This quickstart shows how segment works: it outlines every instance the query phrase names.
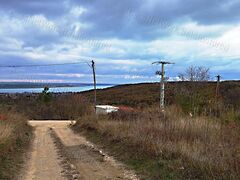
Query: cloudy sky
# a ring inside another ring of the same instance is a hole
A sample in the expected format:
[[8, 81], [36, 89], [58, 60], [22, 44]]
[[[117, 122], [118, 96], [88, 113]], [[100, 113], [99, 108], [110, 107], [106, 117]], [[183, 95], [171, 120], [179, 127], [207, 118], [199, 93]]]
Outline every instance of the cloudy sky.
[[0, 67], [0, 81], [25, 81], [74, 82], [92, 82], [91, 70], [86, 62], [92, 59], [96, 61], [98, 83], [128, 83], [157, 81], [159, 79], [154, 74], [159, 67], [151, 65], [152, 62], [163, 59], [176, 63], [167, 67], [166, 72], [171, 79], [176, 79], [177, 75], [182, 72], [190, 65], [205, 66], [210, 68], [212, 77], [220, 73], [224, 79], [240, 79], [240, 0], [234, 0], [116, 0], [0, 0], [0, 65], [30, 65], [79, 62], [81, 64], [44, 67], [30, 67], [12, 68]]

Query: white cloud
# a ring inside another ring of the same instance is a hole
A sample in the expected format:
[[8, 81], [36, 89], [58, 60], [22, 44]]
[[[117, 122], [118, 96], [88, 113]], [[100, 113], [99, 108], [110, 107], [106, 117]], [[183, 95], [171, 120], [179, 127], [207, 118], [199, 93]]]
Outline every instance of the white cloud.
[[21, 50], [23, 45], [24, 45], [23, 41], [22, 40], [18, 40], [10, 37], [0, 37], [0, 50]]
[[[228, 56], [236, 56], [240, 57], [240, 53], [239, 49], [240, 45], [240, 25], [236, 26], [232, 29], [228, 31], [221, 37], [218, 39], [224, 42], [227, 42], [229, 46], [229, 51], [225, 54]], [[225, 53], [223, 56], [224, 57]]]
[[84, 13], [87, 12], [87, 9], [80, 6], [77, 6], [73, 7], [70, 11], [70, 13], [74, 16], [78, 18], [79, 17]]
[[183, 31], [189, 32], [189, 35], [192, 32], [196, 35], [208, 37], [209, 36], [218, 36], [222, 34], [233, 27], [232, 25], [225, 25], [221, 24], [211, 25], [200, 25], [196, 22], [187, 22], [189, 23], [185, 23], [179, 26], [179, 30], [180, 29]]
[[46, 80], [32, 79], [0, 79], [0, 82], [22, 82], [37, 83], [63, 83], [66, 81], [57, 79], [48, 80], [44, 79]]
[[92, 77], [92, 75], [90, 74], [86, 74], [72, 73], [63, 73], [65, 74], [61, 73], [37, 73], [32, 75], [47, 76], [55, 76], [65, 78], [65, 77], [70, 78], [77, 78], [88, 77]]
[[[139, 38], [131, 37], [123, 38], [115, 34], [112, 37], [104, 38], [104, 36], [92, 36], [96, 39], [84, 39], [80, 36], [83, 31], [93, 26], [93, 23], [83, 18], [89, 10], [79, 6], [72, 6], [66, 14], [55, 18], [51, 18], [41, 14], [37, 14], [30, 16], [26, 16], [1, 12], [0, 23], [0, 56], [9, 55], [20, 57], [37, 62], [51, 63], [72, 62], [78, 61], [79, 59], [96, 60], [99, 69], [107, 71], [109, 76], [105, 75], [99, 77], [112, 78], [117, 78], [111, 75], [121, 73], [123, 79], [151, 79], [151, 77], [137, 74], [140, 72], [144, 73], [153, 71], [150, 67], [152, 62], [164, 58], [176, 62], [177, 67], [179, 63], [183, 67], [190, 63], [201, 64], [208, 66], [215, 66], [214, 70], [222, 70], [225, 68], [237, 71], [240, 67], [239, 59], [240, 55], [239, 46], [240, 48], [240, 25], [236, 23], [231, 25], [223, 24], [204, 25], [193, 21], [185, 21], [180, 24], [178, 23], [167, 29], [166, 35], [159, 34], [157, 26], [152, 27], [151, 31], [157, 33], [143, 32], [147, 35], [151, 34], [152, 38], [148, 39], [144, 37]], [[85, 74], [77, 74], [71, 73], [67, 74], [61, 73], [56, 73], [55, 76], [70, 78], [81, 78]], [[216, 60], [219, 62], [226, 62], [233, 59], [236, 63], [225, 66], [217, 66]], [[156, 5], [157, 1], [152, 0], [146, 9], [151, 9]], [[143, 28], [135, 32], [134, 36], [141, 36], [144, 34], [136, 34], [142, 31], [148, 30]], [[169, 2], [174, 4], [179, 0], [174, 0], [161, 5], [169, 6]], [[100, 30], [107, 31], [111, 35], [112, 32], [104, 27]], [[106, 68], [111, 66], [111, 69]]]

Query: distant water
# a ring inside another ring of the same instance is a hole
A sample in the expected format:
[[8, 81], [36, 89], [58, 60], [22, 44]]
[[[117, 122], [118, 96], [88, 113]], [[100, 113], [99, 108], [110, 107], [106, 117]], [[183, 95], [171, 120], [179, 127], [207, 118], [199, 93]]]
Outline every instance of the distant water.
[[[51, 92], [56, 93], [73, 92], [81, 92], [93, 89], [93, 86], [83, 86], [79, 87], [54, 87], [49, 89], [50, 91]], [[10, 94], [19, 93], [41, 93], [43, 90], [43, 88], [16, 88], [14, 89], [0, 89], [0, 93], [12, 93]], [[98, 85], [97, 87], [98, 89], [102, 89], [114, 86], [112, 85]]]

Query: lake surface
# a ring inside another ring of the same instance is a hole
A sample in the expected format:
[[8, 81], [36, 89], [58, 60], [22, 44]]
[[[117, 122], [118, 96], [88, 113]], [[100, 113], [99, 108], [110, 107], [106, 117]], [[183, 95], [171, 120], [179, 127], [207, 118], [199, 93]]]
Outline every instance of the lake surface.
[[[81, 92], [93, 89], [93, 88], [92, 84], [91, 86], [87, 86], [71, 87], [53, 87], [48, 90], [51, 92], [56, 93], [73, 92]], [[12, 93], [10, 94], [17, 93], [41, 93], [43, 90], [43, 88], [14, 88], [12, 89], [0, 89], [0, 93]], [[106, 88], [113, 87], [113, 85], [98, 85], [97, 87], [98, 89], [102, 89]]]

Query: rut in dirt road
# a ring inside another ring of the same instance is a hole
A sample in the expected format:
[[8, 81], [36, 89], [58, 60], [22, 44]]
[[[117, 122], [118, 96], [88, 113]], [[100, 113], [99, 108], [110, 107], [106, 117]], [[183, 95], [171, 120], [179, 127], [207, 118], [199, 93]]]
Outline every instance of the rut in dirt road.
[[30, 122], [31, 125], [35, 127], [34, 138], [30, 154], [30, 157], [27, 163], [27, 168], [25, 169], [25, 173], [22, 178], [21, 176], [19, 179], [24, 180], [51, 180], [55, 179], [58, 180], [62, 180], [67, 179], [62, 176], [61, 172], [63, 171], [62, 167], [60, 165], [60, 161], [53, 140], [50, 135], [49, 131], [49, 127], [44, 123], [45, 124], [38, 124], [35, 122]]
[[43, 180], [51, 180], [76, 179], [91, 180], [122, 179], [137, 179], [135, 173], [129, 170], [122, 164], [118, 162], [113, 158], [102, 152], [101, 150], [97, 149], [95, 145], [89, 142], [83, 137], [75, 133], [67, 126], [72, 122], [68, 121], [30, 121], [29, 123], [36, 128], [35, 133], [35, 138], [31, 152], [31, 156], [23, 179]]

